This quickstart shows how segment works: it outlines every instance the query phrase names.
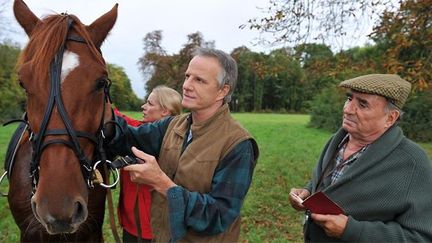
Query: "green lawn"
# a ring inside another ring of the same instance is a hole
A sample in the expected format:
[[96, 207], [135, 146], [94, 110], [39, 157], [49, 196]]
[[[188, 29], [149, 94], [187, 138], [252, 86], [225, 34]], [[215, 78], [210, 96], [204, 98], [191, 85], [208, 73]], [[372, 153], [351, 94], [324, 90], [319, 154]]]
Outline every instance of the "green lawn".
[[[242, 235], [242, 241], [257, 242], [298, 242], [302, 241], [301, 225], [302, 215], [291, 208], [288, 202], [288, 193], [291, 187], [303, 186], [309, 178], [311, 170], [321, 150], [331, 133], [306, 127], [309, 119], [308, 115], [255, 114], [246, 113], [233, 115], [255, 136], [260, 147], [260, 157], [255, 172], [252, 186], [250, 189], [242, 211], [243, 218]], [[10, 214], [6, 198], [0, 198], [0, 242], [15, 242], [19, 241], [17, 229]], [[4, 161], [4, 155], [10, 135], [15, 127], [9, 126], [0, 128], [0, 161]], [[106, 242], [113, 242], [108, 222], [107, 220], [104, 226]], [[427, 151], [432, 158], [432, 144], [421, 144]], [[139, 119], [142, 113], [127, 113]], [[7, 190], [7, 185], [3, 184], [0, 188], [3, 192]], [[118, 190], [113, 193], [116, 199]]]
[[[6, 196], [5, 198], [0, 196], [0, 242], [19, 242], [18, 226], [16, 226], [10, 211]], [[6, 151], [10, 138], [17, 125], [13, 124], [4, 127], [0, 125], [0, 173], [3, 174], [4, 170], [3, 171], [4, 165], [4, 159]], [[0, 191], [7, 194], [8, 186], [8, 182], [6, 178], [0, 186]]]

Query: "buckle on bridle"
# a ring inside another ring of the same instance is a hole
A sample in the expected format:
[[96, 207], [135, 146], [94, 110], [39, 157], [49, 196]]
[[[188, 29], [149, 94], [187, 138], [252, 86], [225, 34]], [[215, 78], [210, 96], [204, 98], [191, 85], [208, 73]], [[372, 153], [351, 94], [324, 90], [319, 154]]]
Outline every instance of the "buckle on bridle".
[[101, 132], [101, 137], [104, 139], [106, 139], [106, 137], [102, 128], [100, 132]]
[[[93, 169], [92, 180], [95, 184], [99, 184], [101, 186], [105, 188], [111, 188], [115, 186], [119, 181], [120, 177], [119, 172], [117, 168], [112, 169], [112, 166], [109, 165], [112, 163], [110, 160], [106, 160], [104, 161], [109, 164], [108, 165], [107, 167], [109, 168], [108, 174], [110, 170], [111, 171], [115, 171], [114, 176], [115, 174], [115, 179], [113, 183], [111, 184], [105, 184], [103, 181], [102, 175], [100, 173], [98, 169], [97, 171], [97, 165], [101, 163], [102, 161], [101, 159], [94, 164]], [[109, 174], [108, 177], [108, 181], [109, 179]], [[100, 179], [101, 177], [102, 179], [101, 181]]]

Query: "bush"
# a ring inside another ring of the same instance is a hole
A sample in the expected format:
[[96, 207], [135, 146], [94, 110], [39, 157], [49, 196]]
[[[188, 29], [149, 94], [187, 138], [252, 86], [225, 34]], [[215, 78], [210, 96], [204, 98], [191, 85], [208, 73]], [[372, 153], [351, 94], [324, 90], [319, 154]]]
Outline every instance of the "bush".
[[312, 100], [310, 104], [311, 104], [310, 112], [311, 118], [309, 125], [310, 127], [321, 128], [333, 132], [337, 131], [340, 127], [342, 122], [342, 113], [343, 105], [346, 99], [343, 92], [338, 87], [334, 86], [330, 86], [330, 87], [323, 89], [323, 91]]
[[427, 90], [429, 91], [420, 92], [410, 97], [405, 105], [403, 118], [400, 124], [404, 132], [405, 136], [413, 140], [420, 142], [432, 142], [432, 90]]
[[18, 55], [20, 51], [19, 47], [9, 43], [4, 44], [0, 43], [0, 110], [0, 124], [8, 120], [13, 119], [20, 118], [23, 113], [24, 109], [25, 99], [25, 95], [23, 89], [19, 87], [17, 75], [15, 69], [15, 64], [17, 60]]

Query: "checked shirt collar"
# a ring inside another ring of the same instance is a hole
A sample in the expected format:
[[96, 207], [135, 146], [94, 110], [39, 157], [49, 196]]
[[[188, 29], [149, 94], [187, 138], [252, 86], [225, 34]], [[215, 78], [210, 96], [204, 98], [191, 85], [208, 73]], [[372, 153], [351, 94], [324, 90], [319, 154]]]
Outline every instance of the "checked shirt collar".
[[363, 152], [367, 149], [368, 145], [365, 146], [350, 156], [344, 161], [343, 159], [343, 155], [347, 145], [349, 139], [349, 135], [347, 134], [338, 146], [339, 151], [338, 152], [335, 158], [335, 162], [336, 162], [335, 168], [332, 173], [331, 180], [332, 185], [344, 172], [356, 159], [360, 157]]

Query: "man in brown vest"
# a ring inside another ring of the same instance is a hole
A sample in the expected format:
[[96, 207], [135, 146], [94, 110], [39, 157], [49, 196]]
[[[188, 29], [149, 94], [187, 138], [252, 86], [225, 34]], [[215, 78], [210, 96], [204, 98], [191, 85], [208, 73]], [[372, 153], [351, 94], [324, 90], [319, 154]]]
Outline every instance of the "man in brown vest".
[[189, 242], [233, 242], [238, 241], [240, 230], [240, 210], [251, 182], [253, 172], [259, 152], [256, 142], [246, 130], [231, 117], [228, 104], [234, 91], [237, 77], [237, 64], [231, 56], [219, 50], [199, 48], [194, 53], [185, 74], [182, 105], [191, 111], [187, 114], [171, 117], [135, 128], [130, 127], [119, 117], [114, 117], [122, 129], [117, 128], [109, 145], [110, 150], [116, 154], [122, 155], [133, 154], [141, 160], [141, 164], [126, 166], [125, 170], [129, 172], [132, 181], [153, 186], [152, 199], [151, 222], [155, 241], [160, 242], [174, 241]]

